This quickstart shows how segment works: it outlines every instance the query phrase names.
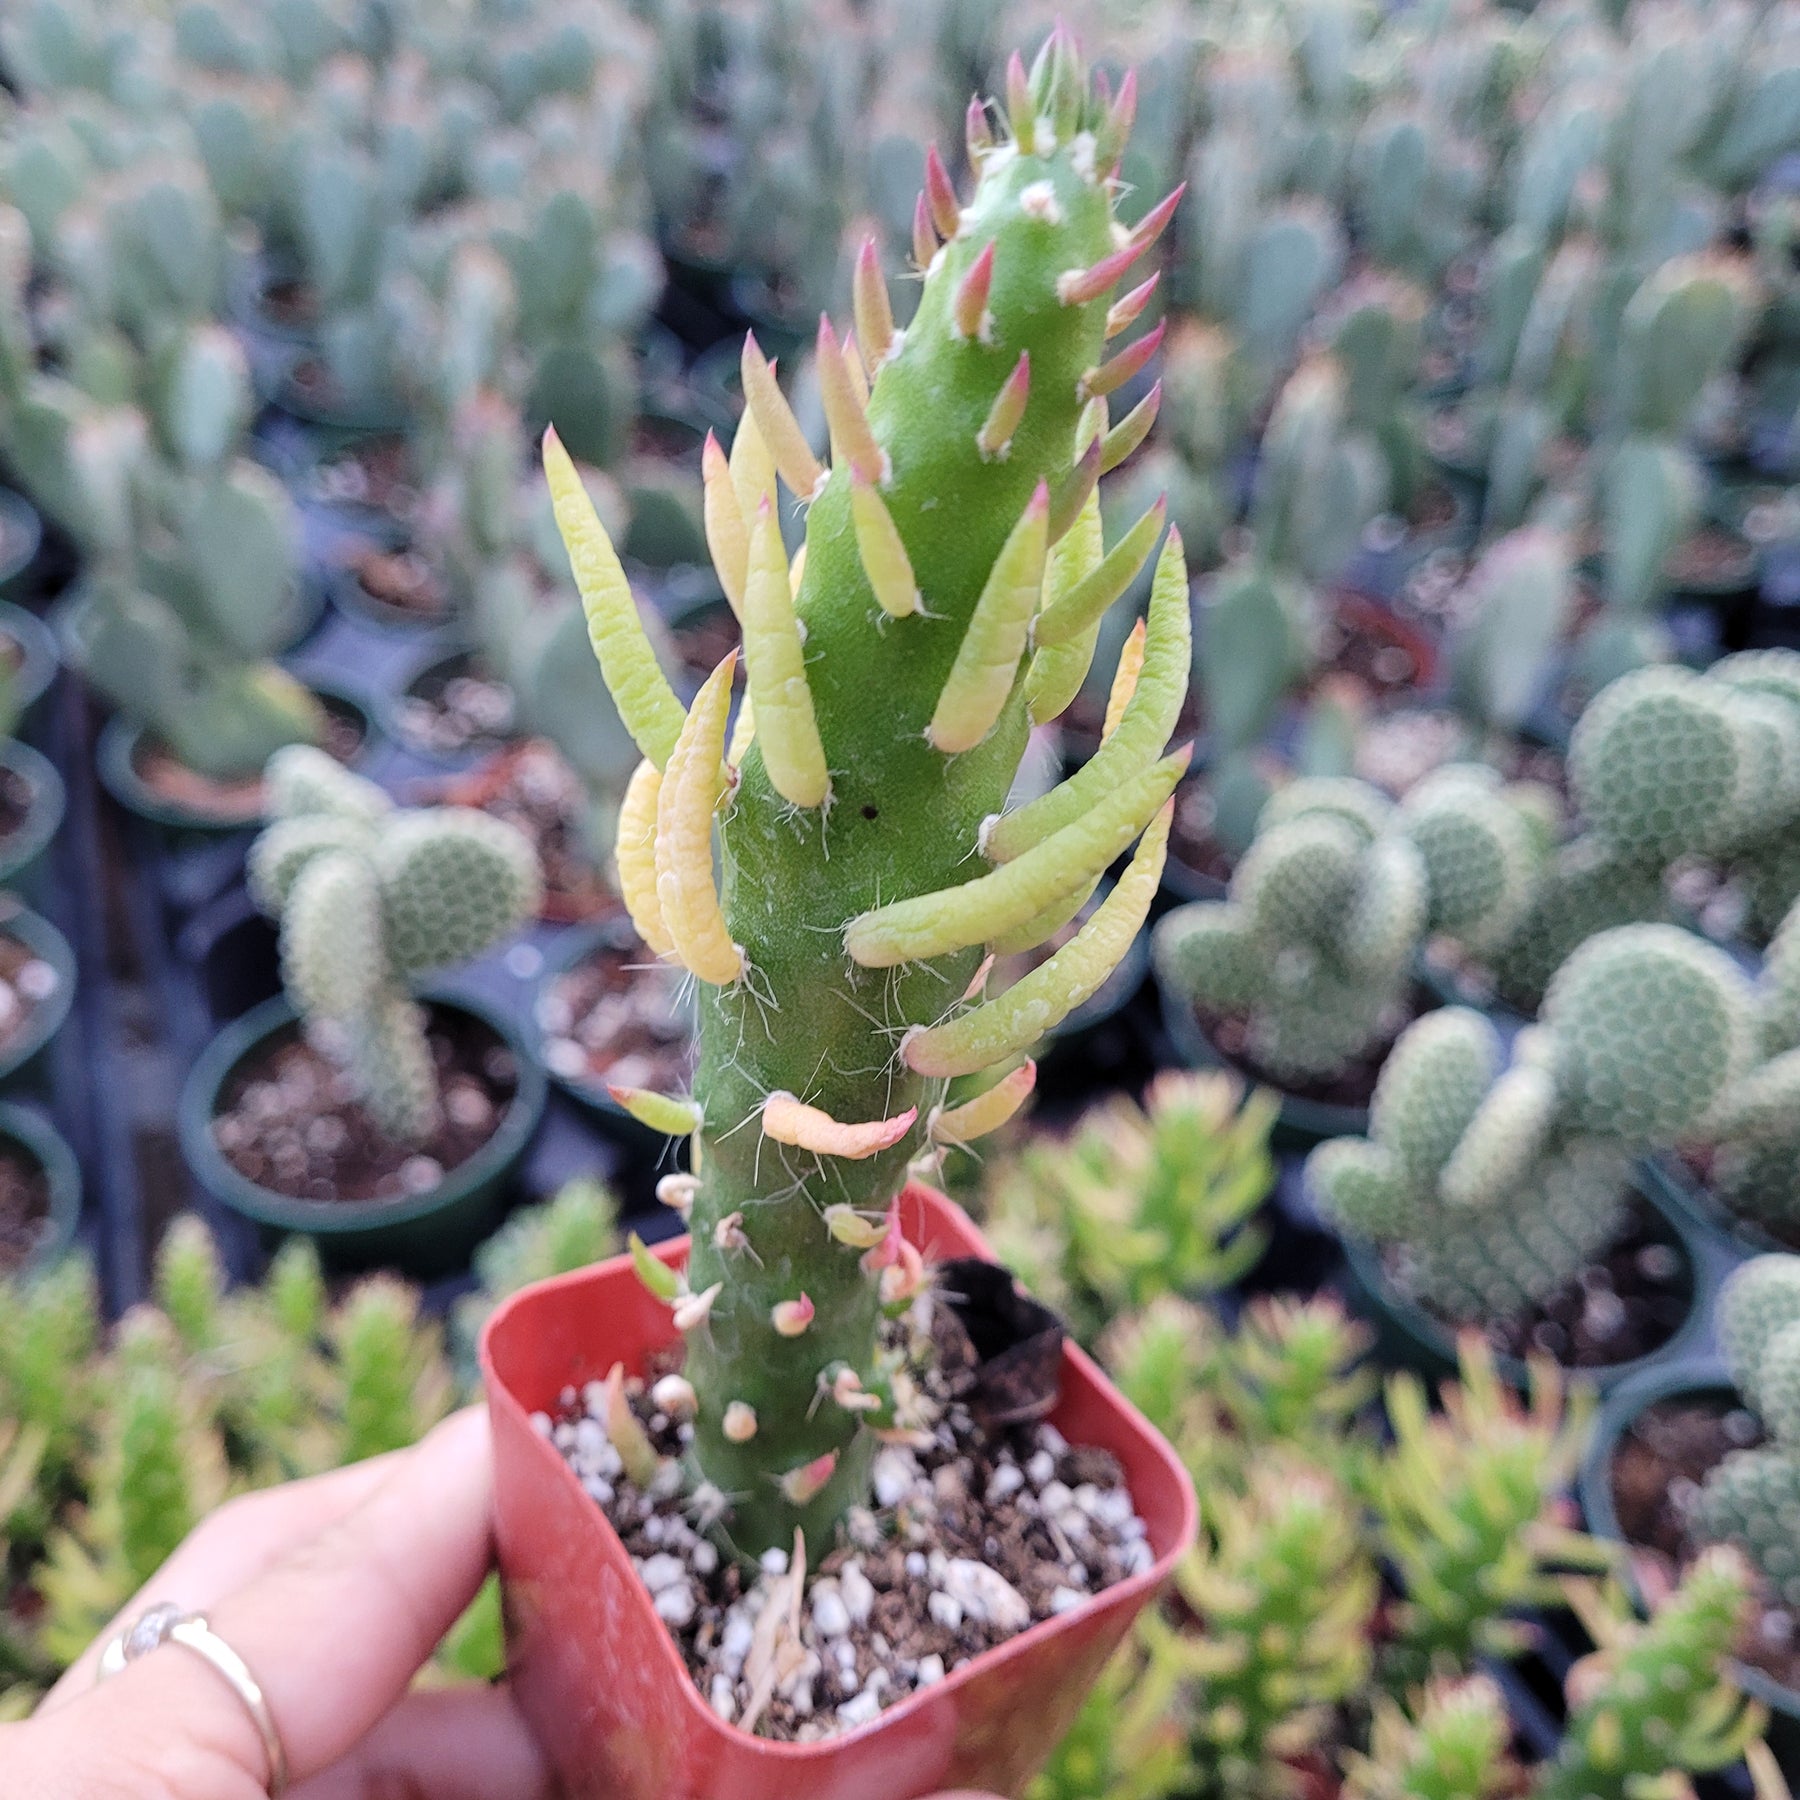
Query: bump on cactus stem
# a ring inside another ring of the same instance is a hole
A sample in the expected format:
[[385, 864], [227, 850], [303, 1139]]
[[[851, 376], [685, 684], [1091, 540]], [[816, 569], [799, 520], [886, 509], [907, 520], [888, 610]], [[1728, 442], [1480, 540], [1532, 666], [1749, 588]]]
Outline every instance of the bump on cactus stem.
[[1413, 1292], [1458, 1320], [1504, 1319], [1552, 1296], [1611, 1242], [1620, 1225], [1633, 1156], [1691, 1133], [1749, 1065], [1753, 1054], [1753, 998], [1747, 979], [1721, 950], [1673, 927], [1641, 924], [1600, 933], [1577, 951], [1550, 982], [1538, 1030], [1515, 1044], [1513, 1066], [1503, 1071], [1499, 1039], [1489, 1021], [1462, 1007], [1427, 1015], [1402, 1034], [1382, 1070], [1373, 1097], [1369, 1139], [1335, 1139], [1311, 1152], [1306, 1177], [1321, 1206], [1348, 1232], [1396, 1248], [1403, 1280]]
[[542, 880], [530, 842], [514, 828], [473, 809], [392, 810], [381, 791], [306, 746], [278, 752], [268, 774], [272, 823], [252, 848], [248, 878], [256, 903], [280, 918], [284, 984], [307, 1025], [331, 1032], [360, 1098], [378, 1125], [398, 1141], [417, 1142], [429, 1133], [437, 1113], [436, 1081], [420, 1011], [410, 999], [410, 982], [423, 971], [474, 957], [535, 914]]
[[[806, 514], [805, 565], [789, 571], [778, 667], [762, 654], [770, 618], [751, 602], [760, 493], [737, 483], [741, 426], [728, 463], [746, 533], [745, 633], [756, 729], [731, 769], [722, 758], [729, 671], [716, 672], [683, 724], [647, 676], [636, 619], [610, 606], [595, 643], [616, 661], [619, 710], [661, 777], [654, 848], [656, 906], [677, 953], [700, 976], [699, 1161], [692, 1201], [694, 1297], [688, 1371], [699, 1399], [693, 1455], [700, 1477], [736, 1499], [723, 1531], [748, 1556], [804, 1532], [814, 1546], [866, 1491], [876, 1440], [861, 1408], [817, 1405], [821, 1370], [846, 1371], [874, 1393], [876, 1321], [924, 1279], [916, 1248], [858, 1251], [818, 1221], [884, 1218], [908, 1164], [929, 1145], [925, 1117], [952, 1118], [942, 1086], [951, 1073], [1014, 1060], [1108, 974], [1142, 924], [1161, 867], [1167, 806], [1150, 819], [1129, 870], [1072, 942], [996, 1001], [965, 992], [984, 946], [964, 939], [888, 967], [866, 968], [845, 953], [846, 922], [915, 900], [934, 913], [969, 876], [984, 821], [1000, 812], [1027, 739], [1026, 676], [1048, 653], [1029, 640], [1063, 541], [1093, 546], [1077, 575], [1103, 560], [1092, 490], [1108, 454], [1103, 412], [1078, 433], [1083, 373], [1101, 367], [1111, 293], [1056, 303], [1057, 278], [1130, 248], [1141, 257], [1173, 209], [1119, 234], [1108, 181], [1134, 101], [1091, 89], [1071, 39], [1059, 33], [1030, 75], [1016, 63], [1007, 79], [1012, 145], [974, 155], [975, 191], [963, 202], [934, 154], [915, 218], [914, 256], [926, 277], [912, 324], [896, 332], [874, 250], [859, 251], [853, 285], [858, 340], [871, 377], [866, 401], [841, 358], [841, 337], [821, 326], [820, 384], [833, 446], [829, 471], [819, 463], [754, 341], [741, 359], [750, 428]], [[1189, 661], [1184, 620], [1152, 619], [1143, 672], [1098, 771], [1070, 791], [1015, 855], [1105, 803], [1164, 758]], [[783, 1337], [774, 1310], [804, 1290], [816, 1312], [803, 1335]], [[755, 1439], [735, 1443], [721, 1427], [730, 1400], [755, 1410]], [[606, 588], [612, 573], [576, 513], [574, 546]], [[708, 460], [721, 515], [714, 551], [737, 563], [715, 457]], [[712, 1230], [734, 1213], [754, 1255], [718, 1249]], [[884, 1143], [855, 1158], [834, 1148], [877, 1120]], [[1078, 635], [1065, 647], [1078, 684], [1091, 650]], [[643, 808], [621, 860], [641, 869]], [[791, 751], [816, 749], [810, 778], [796, 783]], [[648, 911], [650, 886], [636, 880], [634, 911]], [[998, 932], [1016, 908], [978, 922]]]

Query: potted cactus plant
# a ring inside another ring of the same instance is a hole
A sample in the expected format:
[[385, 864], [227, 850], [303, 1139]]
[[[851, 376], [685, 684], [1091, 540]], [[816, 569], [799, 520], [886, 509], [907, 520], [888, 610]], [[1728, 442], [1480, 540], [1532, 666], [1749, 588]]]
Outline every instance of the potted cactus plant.
[[530, 845], [515, 829], [480, 812], [457, 808], [397, 809], [380, 789], [304, 746], [273, 758], [267, 777], [275, 821], [252, 847], [251, 893], [280, 923], [285, 996], [255, 1009], [216, 1038], [195, 1066], [181, 1103], [181, 1141], [190, 1166], [209, 1193], [275, 1235], [304, 1232], [340, 1263], [398, 1261], [426, 1273], [457, 1267], [502, 1209], [506, 1186], [541, 1117], [545, 1083], [507, 1020], [469, 999], [413, 991], [423, 972], [468, 960], [509, 935], [536, 911], [540, 878]]
[[40, 1270], [56, 1259], [73, 1241], [80, 1216], [82, 1188], [79, 1166], [68, 1143], [37, 1111], [13, 1102], [0, 1103], [0, 1276]]
[[1526, 902], [1539, 853], [1526, 813], [1490, 771], [1473, 764], [1447, 765], [1417, 785], [1398, 808], [1370, 785], [1348, 778], [1303, 778], [1278, 791], [1262, 810], [1256, 838], [1234, 874], [1226, 900], [1193, 902], [1166, 915], [1156, 928], [1154, 954], [1169, 1032], [1190, 1062], [1226, 1062], [1284, 1089], [1283, 1131], [1306, 1142], [1360, 1128], [1386, 1050], [1416, 1007], [1412, 976], [1415, 955], [1428, 933], [1481, 942], [1503, 931]]
[[1735, 1680], [1770, 1711], [1769, 1744], [1790, 1771], [1800, 1757], [1800, 1654], [1784, 1621], [1800, 1603], [1791, 1515], [1800, 1481], [1800, 1424], [1792, 1407], [1800, 1339], [1800, 1257], [1772, 1253], [1742, 1264], [1727, 1280], [1716, 1303], [1721, 1358], [1648, 1372], [1617, 1390], [1603, 1410], [1583, 1465], [1580, 1494], [1590, 1530], [1628, 1547], [1635, 1585], [1654, 1600], [1683, 1568], [1729, 1544], [1746, 1554], [1760, 1579], [1752, 1610], [1771, 1622], [1744, 1634]]
[[1646, 924], [1599, 933], [1572, 955], [1550, 984], [1538, 1025], [1519, 1032], [1508, 1056], [1493, 1022], [1467, 1008], [1449, 1007], [1418, 1021], [1398, 1041], [1375, 1088], [1369, 1137], [1336, 1139], [1314, 1148], [1306, 1168], [1308, 1187], [1324, 1216], [1346, 1234], [1353, 1273], [1398, 1347], [1415, 1360], [1447, 1362], [1454, 1324], [1481, 1323], [1518, 1354], [1530, 1346], [1550, 1348], [1604, 1385], [1618, 1382], [1640, 1361], [1698, 1333], [1696, 1252], [1681, 1220], [1657, 1206], [1653, 1185], [1633, 1175], [1640, 1156], [1689, 1132], [1747, 1068], [1751, 1059], [1750, 984], [1725, 952], [1671, 926]]
[[[1110, 293], [1169, 220], [1173, 197], [1132, 230], [1114, 225], [1111, 189], [1135, 95], [1092, 86], [1074, 42], [1057, 30], [1032, 68], [1011, 64], [1004, 136], [980, 103], [967, 116], [976, 191], [965, 204], [933, 151], [919, 217], [924, 284], [914, 322], [898, 334], [873, 243], [857, 261], [855, 346], [822, 320], [817, 368], [833, 444], [831, 469], [816, 461], [754, 340], [743, 351], [748, 410], [729, 451], [708, 450], [706, 524], [719, 580], [742, 620], [748, 692], [728, 738], [735, 650], [684, 708], [657, 667], [622, 570], [557, 437], [546, 436], [546, 464], [604, 674], [644, 757], [619, 815], [620, 885], [644, 940], [697, 977], [700, 1056], [691, 1094], [618, 1093], [645, 1120], [692, 1141], [692, 1173], [664, 1182], [692, 1237], [523, 1294], [494, 1315], [483, 1342], [496, 1428], [498, 1537], [520, 1699], [572, 1794], [775, 1795], [802, 1780], [916, 1796], [945, 1785], [1021, 1786], [1192, 1532], [1193, 1495], [1173, 1455], [1037, 1310], [969, 1262], [928, 1314], [943, 1334], [987, 1293], [1015, 1322], [968, 1353], [977, 1383], [1008, 1341], [1037, 1374], [985, 1426], [939, 1402], [947, 1364], [919, 1336], [929, 1263], [984, 1254], [963, 1215], [907, 1169], [1003, 1122], [1032, 1087], [1026, 1062], [965, 1106], [946, 1105], [949, 1080], [1014, 1058], [1097, 987], [1140, 930], [1156, 886], [1181, 754], [1165, 755], [1189, 668], [1187, 585], [1179, 537], [1162, 548], [1140, 663], [1128, 662], [1115, 730], [1083, 770], [1033, 804], [1002, 811], [1033, 719], [1054, 718], [1081, 684], [1102, 614], [1150, 555], [1145, 533], [1107, 554], [1094, 489], [1100, 471], [1136, 445], [1133, 425], [1109, 426], [1105, 401], [1155, 350], [1149, 339], [1108, 361], [1104, 345], [1143, 301]], [[1089, 1456], [1102, 1515], [1141, 1519], [1123, 1564], [1098, 1524], [1082, 1575], [987, 1552], [977, 1521], [1018, 1500], [1017, 1476], [988, 1481], [1018, 1450], [1048, 1479], [1066, 1453]], [[988, 954], [1056, 932], [1135, 839], [1131, 864], [1075, 939], [998, 998], [983, 994]], [[935, 1480], [943, 1506], [912, 1567], [887, 1537], [909, 1493]], [[779, 531], [777, 478], [807, 509], [805, 566], [795, 584]], [[670, 1554], [635, 1570], [643, 1512], [661, 1510]], [[903, 1614], [875, 1647], [868, 1623], [877, 1605]]]

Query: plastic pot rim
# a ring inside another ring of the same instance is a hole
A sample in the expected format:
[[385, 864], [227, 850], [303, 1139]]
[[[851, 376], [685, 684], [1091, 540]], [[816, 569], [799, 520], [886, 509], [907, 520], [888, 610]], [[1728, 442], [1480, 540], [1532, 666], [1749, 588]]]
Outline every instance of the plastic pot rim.
[[19, 1273], [29, 1275], [49, 1267], [71, 1247], [78, 1227], [83, 1189], [81, 1173], [74, 1151], [59, 1131], [37, 1112], [16, 1102], [0, 1100], [0, 1139], [15, 1145], [36, 1163], [45, 1176], [48, 1190], [47, 1231], [39, 1244], [26, 1259]]
[[14, 937], [55, 970], [59, 979], [55, 992], [36, 1008], [27, 1032], [0, 1057], [0, 1083], [10, 1079], [48, 1044], [65, 1022], [73, 1003], [78, 977], [75, 955], [66, 938], [47, 918], [20, 903], [11, 914], [0, 914], [0, 934]]
[[[1648, 1373], [1691, 1366], [1695, 1352], [1705, 1341], [1709, 1323], [1711, 1288], [1709, 1261], [1690, 1218], [1668, 1195], [1665, 1177], [1654, 1159], [1645, 1157], [1636, 1164], [1630, 1184], [1668, 1229], [1669, 1235], [1685, 1261], [1692, 1285], [1686, 1318], [1662, 1344], [1627, 1361], [1576, 1370], [1563, 1366], [1564, 1375], [1593, 1386], [1608, 1394]], [[1458, 1327], [1445, 1323], [1419, 1303], [1399, 1293], [1387, 1275], [1379, 1246], [1340, 1232], [1339, 1238], [1354, 1281], [1403, 1336], [1425, 1354], [1453, 1368], [1456, 1364]], [[1508, 1383], [1523, 1388], [1530, 1379], [1526, 1360], [1497, 1351], [1494, 1363]]]
[[0, 885], [11, 883], [44, 853], [60, 828], [66, 809], [66, 789], [58, 770], [40, 752], [17, 739], [0, 740], [0, 766], [12, 769], [32, 787], [32, 799], [27, 815], [10, 841], [0, 843]]
[[[139, 818], [169, 829], [222, 835], [259, 828], [265, 821], [262, 812], [237, 817], [223, 817], [173, 802], [151, 792], [135, 768], [135, 754], [149, 732], [147, 724], [116, 712], [101, 729], [95, 751], [96, 771], [103, 787], [117, 803]], [[363, 741], [348, 766], [355, 769], [365, 763], [382, 731], [382, 723], [368, 699], [347, 684], [325, 675], [300, 677], [304, 686], [319, 698], [343, 706], [355, 714], [363, 726]]]
[[[1642, 1370], [1605, 1394], [1577, 1478], [1577, 1494], [1589, 1532], [1598, 1538], [1632, 1549], [1619, 1523], [1611, 1482], [1612, 1464], [1627, 1430], [1652, 1406], [1677, 1397], [1725, 1393], [1742, 1404], [1722, 1357], [1710, 1355]], [[1735, 1661], [1731, 1666], [1733, 1679], [1746, 1695], [1765, 1704], [1773, 1712], [1800, 1723], [1800, 1690], [1786, 1687], [1764, 1671]], [[1628, 1556], [1620, 1572], [1640, 1610], [1645, 1605]]]
[[222, 1089], [239, 1066], [272, 1035], [294, 1024], [299, 1015], [284, 994], [273, 997], [221, 1029], [201, 1053], [183, 1087], [178, 1104], [178, 1135], [185, 1162], [204, 1188], [232, 1210], [266, 1227], [322, 1238], [345, 1236], [412, 1223], [455, 1204], [475, 1189], [498, 1178], [525, 1150], [542, 1119], [547, 1097], [546, 1079], [514, 1024], [499, 1008], [471, 995], [431, 987], [416, 997], [427, 1008], [464, 1012], [490, 1028], [511, 1050], [517, 1071], [516, 1091], [494, 1135], [472, 1156], [423, 1193], [384, 1201], [309, 1201], [279, 1193], [243, 1176], [220, 1152], [211, 1129]]

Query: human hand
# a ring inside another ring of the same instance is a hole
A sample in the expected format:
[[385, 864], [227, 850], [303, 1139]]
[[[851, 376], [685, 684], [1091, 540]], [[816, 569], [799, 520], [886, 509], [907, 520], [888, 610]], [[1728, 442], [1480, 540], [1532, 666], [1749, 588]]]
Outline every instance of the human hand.
[[[473, 1685], [411, 1693], [412, 1678], [477, 1591], [491, 1564], [491, 1450], [484, 1408], [453, 1416], [415, 1448], [230, 1502], [203, 1522], [25, 1723], [0, 1727], [0, 1767], [9, 1779], [5, 1792], [65, 1800], [263, 1800], [269, 1776], [262, 1740], [244, 1704], [217, 1673], [184, 1648], [164, 1645], [96, 1688], [99, 1655], [115, 1631], [161, 1601], [199, 1612], [248, 1665], [265, 1694], [290, 1765], [291, 1800], [551, 1800], [555, 1785], [506, 1688]], [[960, 1791], [933, 1800], [997, 1800]]]
[[[203, 1522], [120, 1617], [127, 1624], [159, 1601], [202, 1612], [261, 1684], [289, 1761], [293, 1800], [370, 1800], [377, 1795], [466, 1800], [548, 1800], [553, 1789], [542, 1759], [505, 1689], [476, 1685], [411, 1693], [412, 1678], [476, 1593], [491, 1564], [491, 1455], [485, 1409], [470, 1409], [448, 1420], [413, 1449], [230, 1502]], [[263, 1743], [247, 1709], [219, 1674], [187, 1650], [166, 1644], [96, 1689], [97, 1643], [70, 1669], [31, 1720], [0, 1729], [0, 1763], [7, 1792], [69, 1800], [261, 1800], [269, 1777]]]

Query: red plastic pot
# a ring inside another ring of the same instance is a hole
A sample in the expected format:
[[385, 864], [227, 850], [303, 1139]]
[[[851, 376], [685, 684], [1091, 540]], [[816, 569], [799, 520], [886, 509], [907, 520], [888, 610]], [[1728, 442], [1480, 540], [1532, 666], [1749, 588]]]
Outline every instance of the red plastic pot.
[[[851, 1732], [818, 1744], [763, 1741], [718, 1718], [698, 1691], [616, 1534], [554, 1447], [530, 1427], [531, 1412], [554, 1409], [562, 1389], [604, 1376], [616, 1361], [641, 1372], [648, 1355], [676, 1339], [668, 1307], [652, 1299], [622, 1257], [524, 1290], [495, 1312], [481, 1339], [496, 1456], [496, 1527], [514, 1693], [572, 1800], [911, 1800], [955, 1787], [1017, 1795], [1064, 1734], [1101, 1667], [1196, 1537], [1197, 1511], [1193, 1486], [1174, 1452], [1076, 1347], [1064, 1349], [1062, 1395], [1052, 1420], [1071, 1443], [1107, 1448], [1119, 1459], [1157, 1559], [1150, 1571], [1109, 1588], [1086, 1606], [1038, 1624]], [[992, 1254], [966, 1214], [938, 1192], [914, 1183], [901, 1195], [904, 1230], [931, 1260]], [[686, 1238], [657, 1247], [673, 1266], [685, 1261]]]

